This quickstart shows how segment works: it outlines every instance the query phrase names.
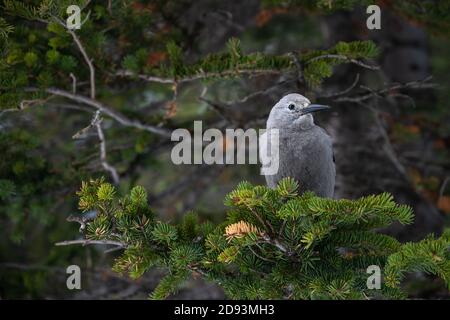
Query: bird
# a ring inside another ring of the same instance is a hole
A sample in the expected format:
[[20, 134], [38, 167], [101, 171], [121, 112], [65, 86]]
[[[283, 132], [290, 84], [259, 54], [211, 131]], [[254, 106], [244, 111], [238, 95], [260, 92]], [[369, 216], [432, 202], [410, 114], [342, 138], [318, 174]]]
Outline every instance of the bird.
[[[336, 170], [331, 138], [324, 129], [315, 124], [312, 113], [331, 108], [328, 106], [315, 104], [311, 104], [310, 100], [298, 93], [290, 93], [281, 98], [272, 108], [266, 124], [266, 132], [259, 136], [259, 155], [262, 166], [262, 173], [265, 177], [268, 188], [275, 188], [280, 180], [287, 177], [293, 178], [299, 185], [299, 194], [309, 191], [320, 197], [333, 198], [334, 193]], [[279, 169], [275, 172], [270, 172], [264, 168], [273, 167], [274, 161], [278, 161], [276, 168]], [[268, 156], [268, 152], [273, 153]], [[277, 136], [274, 132], [278, 132]]]

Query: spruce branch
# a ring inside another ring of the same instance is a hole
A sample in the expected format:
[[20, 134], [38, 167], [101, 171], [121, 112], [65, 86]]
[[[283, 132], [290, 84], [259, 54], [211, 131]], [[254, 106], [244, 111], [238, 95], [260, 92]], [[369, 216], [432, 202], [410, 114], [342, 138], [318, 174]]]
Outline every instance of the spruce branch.
[[323, 93], [318, 93], [316, 97], [320, 99], [321, 98], [327, 99], [334, 98], [336, 97], [345, 95], [352, 91], [356, 86], [358, 83], [360, 78], [360, 74], [358, 73], [357, 73], [354, 80], [350, 86], [342, 90], [337, 92]]
[[185, 65], [182, 60], [180, 48], [173, 43], [168, 44], [168, 48], [171, 64], [168, 68], [161, 68], [153, 71], [161, 75], [140, 73], [136, 70], [125, 69], [117, 71], [115, 75], [123, 77], [132, 77], [146, 81], [170, 84], [176, 82], [180, 83], [204, 79], [223, 78], [242, 75], [255, 76], [262, 74], [281, 74], [286, 70], [297, 69], [297, 79], [302, 83], [304, 78], [312, 86], [318, 85], [324, 78], [331, 76], [331, 67], [340, 63], [351, 63], [370, 70], [379, 70], [378, 66], [366, 64], [362, 59], [375, 57], [377, 50], [376, 46], [370, 41], [363, 42], [357, 41], [348, 44], [340, 43], [326, 51], [314, 51], [302, 56], [298, 51], [276, 56], [265, 55], [260, 53], [242, 54], [238, 40], [231, 38], [228, 43], [228, 52], [208, 56], [190, 65]]
[[[419, 245], [403, 245], [390, 236], [375, 233], [372, 229], [397, 221], [411, 224], [412, 215], [410, 207], [395, 204], [391, 195], [386, 193], [364, 197], [356, 200], [337, 200], [320, 198], [310, 193], [297, 195], [298, 183], [292, 179], [285, 179], [274, 189], [242, 182], [225, 198], [225, 204], [231, 208], [226, 223], [215, 226], [207, 222], [199, 223], [198, 216], [192, 213], [187, 214], [179, 224], [171, 224], [158, 221], [148, 207], [145, 190], [140, 187], [133, 188], [129, 195], [118, 198], [114, 187], [100, 179], [83, 184], [80, 193], [80, 208], [84, 210], [96, 210], [98, 214], [93, 221], [86, 221], [87, 239], [64, 242], [58, 245], [81, 244], [111, 244], [116, 246], [109, 250], [126, 249], [114, 264], [114, 270], [121, 273], [127, 272], [134, 278], [140, 277], [151, 267], [165, 267], [169, 272], [150, 297], [161, 299], [176, 291], [179, 285], [192, 274], [215, 282], [221, 286], [231, 298], [242, 298], [343, 299], [370, 299], [381, 295], [398, 298], [403, 297], [398, 285], [406, 270], [420, 270], [433, 273], [447, 281], [450, 277], [445, 266], [448, 262], [448, 233], [437, 239], [429, 238]], [[386, 267], [387, 281], [381, 292], [374, 293], [364, 288], [367, 275], [364, 269], [373, 264]], [[266, 233], [254, 223], [270, 230], [264, 219], [270, 222], [276, 232]], [[255, 217], [255, 209], [261, 210]], [[270, 202], [270, 206], [263, 205]]]

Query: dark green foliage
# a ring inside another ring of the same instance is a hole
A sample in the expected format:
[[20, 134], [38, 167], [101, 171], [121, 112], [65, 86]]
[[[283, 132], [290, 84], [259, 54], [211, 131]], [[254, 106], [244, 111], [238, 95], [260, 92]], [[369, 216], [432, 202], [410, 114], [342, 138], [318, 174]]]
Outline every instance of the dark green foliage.
[[402, 246], [396, 253], [389, 256], [386, 267], [386, 283], [391, 287], [395, 287], [400, 283], [406, 272], [419, 271], [438, 275], [445, 281], [450, 291], [450, 254], [449, 250], [450, 234], [450, 230], [446, 230], [442, 236], [437, 240], [431, 236], [417, 243], [408, 243]]
[[175, 292], [177, 288], [182, 282], [188, 278], [189, 274], [188, 270], [184, 271], [180, 270], [173, 274], [172, 273], [167, 275], [160, 281], [158, 285], [149, 297], [151, 299], [157, 300], [161, 300], [167, 298], [170, 294]]
[[[68, 188], [73, 181], [62, 176], [58, 178], [49, 173], [55, 170], [59, 170], [67, 164], [62, 163], [56, 164], [50, 159], [45, 157], [43, 151], [38, 142], [39, 140], [27, 131], [22, 129], [3, 130], [0, 136], [0, 148], [2, 152], [0, 164], [0, 234], [10, 238], [16, 243], [20, 243], [31, 230], [37, 230], [36, 224], [47, 226], [54, 222], [58, 217], [52, 214], [59, 203], [55, 203], [53, 198], [56, 194], [64, 198], [63, 187]], [[66, 167], [67, 171], [71, 169]]]
[[[169, 74], [166, 74], [164, 67], [157, 71], [161, 76], [167, 76], [181, 79], [190, 77], [199, 78], [214, 78], [228, 76], [237, 76], [246, 72], [252, 72], [276, 70], [280, 71], [297, 68], [295, 61], [291, 54], [276, 56], [271, 56], [258, 53], [243, 54], [240, 47], [239, 40], [231, 38], [228, 43], [227, 52], [219, 54], [211, 54], [196, 63], [187, 66], [183, 61], [181, 48], [177, 46], [174, 42], [170, 42], [167, 47], [168, 54], [170, 58]], [[373, 58], [377, 55], [378, 51], [374, 43], [370, 41], [356, 41], [348, 43], [339, 43], [334, 47], [328, 50], [317, 50], [301, 55], [296, 53], [294, 54], [300, 61], [304, 67], [305, 78], [310, 86], [319, 86], [324, 79], [332, 75], [332, 67], [338, 64], [347, 62], [351, 59], [364, 59]], [[131, 59], [131, 67], [136, 68], [137, 64], [137, 59]], [[330, 55], [341, 55], [338, 57], [327, 57]]]
[[[77, 33], [88, 54], [95, 62], [96, 68], [104, 72], [97, 72], [97, 88], [110, 81], [110, 76], [122, 69], [133, 73], [179, 80], [192, 79], [215, 79], [238, 76], [252, 72], [280, 72], [298, 68], [296, 61], [300, 61], [307, 84], [312, 87], [319, 86], [325, 78], [330, 77], [334, 66], [354, 59], [361, 60], [373, 58], [377, 51], [375, 46], [371, 41], [341, 43], [328, 50], [317, 50], [299, 54], [268, 55], [259, 52], [251, 53], [243, 53], [238, 39], [230, 39], [225, 52], [208, 55], [193, 63], [187, 64], [183, 55], [183, 41], [177, 41], [177, 29], [173, 27], [173, 32], [166, 34], [169, 38], [145, 39], [139, 38], [139, 46], [128, 45], [126, 52], [118, 58], [112, 59], [108, 53], [110, 46], [116, 46], [118, 40], [102, 30], [109, 27], [104, 20], [105, 6], [95, 5], [97, 15], [92, 16]], [[18, 1], [7, 0], [2, 2], [6, 15], [0, 19], [0, 42], [9, 44], [0, 53], [0, 109], [17, 108], [21, 101], [46, 98], [45, 92], [34, 92], [38, 88], [43, 89], [55, 86], [70, 91], [72, 84], [71, 73], [78, 79], [88, 78], [88, 68], [77, 68], [85, 63], [70, 35], [60, 23], [66, 19], [65, 10], [69, 4], [79, 4], [82, 8], [85, 1], [35, 1], [28, 5]], [[152, 14], [143, 12], [138, 17], [129, 4], [117, 4], [112, 19], [117, 19], [116, 25], [130, 27], [125, 30], [117, 30], [122, 37], [126, 36], [126, 30], [139, 29], [141, 18], [152, 24]], [[152, 61], [152, 54], [156, 54], [167, 59]], [[332, 59], [326, 55], [341, 55]], [[34, 90], [23, 90], [35, 86]], [[28, 20], [34, 21], [32, 25], [28, 24]]]
[[[178, 225], [156, 221], [146, 202], [145, 190], [137, 186], [133, 189], [130, 196], [118, 199], [114, 187], [101, 180], [94, 180], [84, 184], [80, 192], [80, 209], [97, 211], [97, 218], [89, 223], [87, 237], [118, 241], [127, 247], [124, 252], [117, 260], [113, 270], [128, 273], [135, 278], [140, 276], [151, 267], [163, 267], [169, 270], [150, 297], [156, 299], [162, 299], [173, 293], [193, 272], [219, 284], [231, 299], [337, 299], [402, 298], [406, 295], [399, 288], [400, 282], [406, 272], [420, 271], [437, 275], [450, 285], [450, 262], [449, 257], [450, 235], [448, 231], [439, 238], [430, 237], [418, 243], [401, 244], [392, 237], [374, 232], [373, 228], [384, 227], [396, 221], [405, 224], [412, 223], [413, 215], [409, 207], [395, 203], [388, 193], [364, 197], [356, 200], [336, 200], [320, 198], [311, 193], [297, 194], [297, 182], [288, 178], [281, 181], [275, 190], [242, 182], [225, 199], [225, 204], [230, 208], [226, 223], [214, 227], [209, 223], [200, 221], [194, 213], [188, 213]], [[385, 277], [381, 290], [368, 290], [366, 284], [368, 275], [365, 270], [371, 265], [377, 265], [384, 271]]]

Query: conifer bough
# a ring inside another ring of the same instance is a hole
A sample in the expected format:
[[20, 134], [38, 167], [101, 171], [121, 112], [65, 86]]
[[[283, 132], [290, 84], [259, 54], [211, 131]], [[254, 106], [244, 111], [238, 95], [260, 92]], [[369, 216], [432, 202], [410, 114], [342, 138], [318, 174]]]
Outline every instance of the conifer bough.
[[[171, 224], [157, 220], [147, 201], [147, 194], [143, 187], [135, 186], [127, 196], [118, 197], [113, 186], [102, 179], [93, 180], [81, 186], [79, 206], [82, 211], [95, 210], [98, 214], [93, 221], [87, 222], [86, 242], [94, 240], [120, 244], [125, 249], [112, 268], [117, 272], [127, 273], [133, 278], [138, 278], [152, 267], [163, 267], [168, 271], [150, 296], [154, 299], [163, 299], [176, 291], [179, 286], [193, 274], [199, 275], [206, 280], [214, 282], [224, 289], [227, 297], [234, 299], [351, 299], [406, 298], [408, 293], [401, 291], [400, 284], [406, 273], [421, 271], [439, 276], [450, 287], [450, 230], [445, 231], [438, 239], [431, 236], [420, 242], [402, 244], [392, 237], [374, 232], [375, 228], [385, 227], [396, 221], [406, 225], [413, 221], [413, 213], [409, 206], [396, 204], [390, 194], [386, 193], [364, 197], [356, 200], [319, 198], [312, 193], [297, 194], [298, 185], [292, 178], [285, 178], [273, 189], [242, 182], [225, 199], [225, 205], [229, 208], [225, 222], [215, 225], [207, 221], [201, 221], [195, 213], [187, 213], [179, 224]], [[371, 265], [377, 265], [384, 271], [381, 290], [368, 290], [366, 268]]]

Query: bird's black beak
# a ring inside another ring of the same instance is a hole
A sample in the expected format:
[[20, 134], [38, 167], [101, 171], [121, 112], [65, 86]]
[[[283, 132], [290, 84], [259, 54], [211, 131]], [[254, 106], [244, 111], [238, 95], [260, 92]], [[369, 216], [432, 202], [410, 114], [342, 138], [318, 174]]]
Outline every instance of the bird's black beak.
[[314, 104], [311, 104], [307, 107], [302, 109], [301, 111], [302, 115], [303, 115], [314, 112], [326, 109], [330, 109], [330, 106]]

